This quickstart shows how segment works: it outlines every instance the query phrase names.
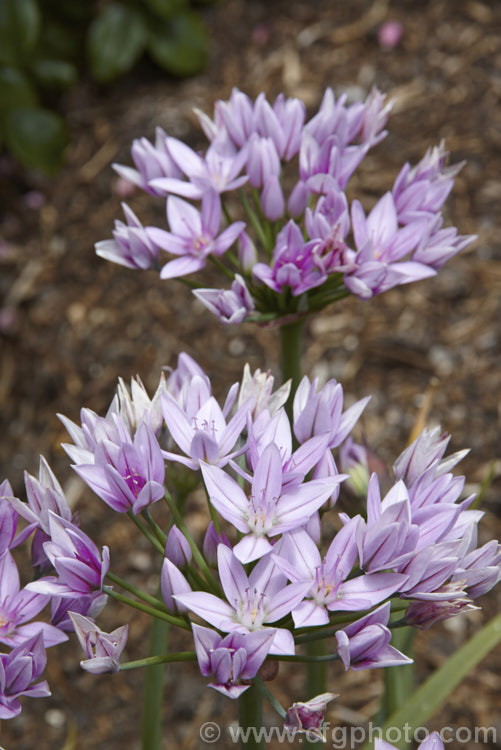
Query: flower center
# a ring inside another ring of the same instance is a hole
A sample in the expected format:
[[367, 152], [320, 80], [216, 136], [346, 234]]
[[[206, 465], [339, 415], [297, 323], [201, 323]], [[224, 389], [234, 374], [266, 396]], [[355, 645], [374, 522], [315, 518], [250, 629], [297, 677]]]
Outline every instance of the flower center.
[[136, 470], [131, 469], [129, 474], [124, 477], [125, 480], [129, 488], [133, 493], [136, 498], [146, 483], [146, 481], [143, 477], [138, 474]]
[[239, 621], [251, 630], [259, 629], [263, 623], [265, 616], [264, 602], [265, 594], [254, 589], [252, 591], [250, 588], [245, 591], [246, 598], [241, 601], [240, 606]]

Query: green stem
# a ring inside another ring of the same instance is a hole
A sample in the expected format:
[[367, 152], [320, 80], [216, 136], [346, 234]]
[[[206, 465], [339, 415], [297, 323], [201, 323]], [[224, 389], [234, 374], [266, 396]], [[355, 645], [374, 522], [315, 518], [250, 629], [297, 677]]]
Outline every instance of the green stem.
[[[384, 682], [385, 688], [383, 696], [382, 713], [382, 719], [383, 721], [400, 709], [407, 701], [413, 693], [415, 688], [415, 678], [414, 663], [410, 664], [384, 668]], [[393, 646], [407, 655], [412, 657], [415, 630], [410, 627], [402, 627], [392, 631], [392, 646]], [[390, 626], [398, 624], [395, 620]]]
[[234, 273], [223, 264], [216, 256], [212, 254], [208, 256], [211, 262], [225, 275], [232, 280], [234, 279]]
[[[158, 663], [151, 666], [144, 675], [143, 690], [142, 725], [142, 750], [162, 750], [162, 711], [165, 675], [165, 663]], [[154, 619], [151, 624], [149, 653], [151, 659], [163, 655], [168, 648], [169, 624], [161, 620]]]
[[[345, 613], [338, 615], [330, 616], [329, 625], [321, 628], [317, 626], [300, 628], [295, 631], [297, 634], [294, 639], [296, 644], [302, 644], [328, 638], [334, 636], [337, 631], [340, 627], [351, 623], [369, 614], [372, 610], [367, 610], [363, 611], [359, 611], [353, 614]], [[391, 613], [403, 612], [409, 607], [409, 602], [396, 599], [391, 600]], [[393, 623], [391, 627], [401, 627], [404, 623], [403, 619]]]
[[[264, 750], [264, 742], [260, 738], [259, 732], [262, 726], [262, 697], [256, 686], [252, 685], [249, 689], [242, 693], [239, 699], [239, 726], [243, 734], [241, 741], [241, 747], [245, 750]], [[246, 730], [255, 728], [255, 732], [250, 731], [246, 737]]]
[[307, 700], [312, 698], [320, 694], [327, 692], [327, 662], [334, 660], [335, 655], [326, 654], [326, 645], [325, 639], [318, 641], [306, 643], [307, 658], [308, 662], [306, 680]]
[[177, 626], [190, 631], [190, 627], [185, 620], [168, 614], [167, 613], [133, 600], [115, 591], [109, 587], [104, 586], [103, 591], [109, 596], [133, 608], [146, 613], [155, 618]]
[[141, 532], [160, 553], [164, 556], [164, 548], [157, 538], [137, 516], [130, 510], [126, 513]]
[[280, 703], [258, 675], [254, 679], [254, 684], [257, 689], [261, 694], [278, 714], [282, 719], [285, 719], [287, 713]]
[[109, 580], [135, 596], [155, 608], [165, 609], [165, 604], [161, 600], [148, 594], [132, 585], [120, 577], [109, 571], [106, 576]]
[[120, 666], [120, 671], [132, 670], [133, 669], [153, 666], [168, 663], [172, 663], [190, 661], [196, 661], [197, 657], [195, 652], [175, 652], [168, 654], [153, 656], [133, 661], [122, 663]]
[[264, 230], [256, 214], [250, 205], [246, 195], [242, 189], [239, 193], [242, 203], [249, 219], [260, 241], [269, 256], [271, 253], [271, 248], [268, 247], [268, 239]]
[[280, 326], [281, 362], [282, 382], [292, 379], [291, 397], [287, 405], [289, 417], [292, 415], [292, 398], [300, 382], [302, 370], [301, 366], [302, 344], [302, 336], [304, 321], [300, 319], [290, 323]]
[[336, 654], [325, 654], [285, 655], [275, 655], [271, 654], [267, 658], [273, 661], [280, 661], [298, 663], [325, 664], [329, 662], [338, 660], [339, 656]]
[[218, 584], [212, 572], [206, 562], [197, 545], [193, 539], [175, 502], [168, 492], [166, 492], [165, 499], [171, 511], [174, 520], [179, 529], [185, 536], [189, 544], [193, 554], [193, 558], [203, 574], [210, 588], [215, 594], [219, 596], [221, 592]]
[[143, 516], [149, 525], [153, 533], [164, 549], [167, 538], [167, 535], [155, 521], [152, 517], [148, 508], [145, 508], [142, 512]]

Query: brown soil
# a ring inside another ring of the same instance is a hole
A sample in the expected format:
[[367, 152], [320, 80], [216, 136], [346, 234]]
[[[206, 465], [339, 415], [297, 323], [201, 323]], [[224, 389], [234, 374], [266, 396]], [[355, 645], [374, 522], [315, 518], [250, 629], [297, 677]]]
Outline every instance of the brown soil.
[[[152, 388], [163, 365], [173, 365], [179, 351], [189, 351], [212, 376], [218, 395], [240, 377], [243, 363], [278, 370], [276, 330], [246, 326], [222, 328], [204, 312], [184, 287], [160, 281], [155, 273], [134, 273], [96, 258], [93, 243], [110, 236], [114, 218], [121, 216], [111, 161], [128, 162], [132, 138], [153, 135], [156, 124], [193, 145], [204, 144], [191, 111], [194, 105], [211, 113], [214, 99], [227, 98], [234, 84], [254, 97], [263, 89], [271, 98], [279, 92], [302, 97], [313, 111], [327, 86], [357, 94], [376, 84], [396, 100], [388, 138], [363, 162], [349, 188], [369, 204], [390, 187], [403, 161], [417, 161], [427, 148], [444, 138], [454, 161], [467, 159], [448, 204], [448, 218], [464, 233], [478, 233], [478, 241], [431, 280], [392, 291], [366, 304], [353, 298], [319, 315], [308, 327], [305, 371], [341, 380], [350, 398], [373, 394], [362, 423], [366, 439], [382, 458], [391, 462], [402, 448], [424, 403], [431, 399], [430, 421], [452, 432], [452, 449], [472, 448], [463, 465], [471, 485], [479, 486], [497, 456], [496, 478], [484, 500], [483, 540], [500, 535], [499, 496], [501, 257], [499, 202], [501, 198], [501, 5], [473, 0], [414, 2], [303, 0], [228, 0], [203, 12], [213, 39], [211, 59], [204, 76], [184, 82], [172, 81], [144, 64], [108, 92], [83, 82], [63, 103], [73, 136], [67, 166], [53, 182], [19, 172], [5, 157], [0, 166], [7, 179], [0, 190], [7, 207], [1, 220], [0, 333], [0, 479], [7, 476], [21, 494], [23, 468], [35, 474], [40, 451], [51, 461], [89, 533], [111, 547], [115, 569], [138, 583], [152, 578], [149, 548], [73, 476], [59, 444], [67, 438], [55, 412], [77, 419], [81, 405], [103, 413], [112, 398], [117, 378], [137, 374]], [[78, 669], [79, 648], [73, 642], [49, 654], [48, 678], [54, 695], [48, 700], [27, 701], [20, 718], [2, 724], [1, 741], [7, 750], [98, 750], [139, 749], [141, 672], [94, 678]], [[165, 706], [165, 748], [202, 749], [199, 726], [208, 719], [227, 725], [236, 718], [236, 705], [207, 689], [192, 665], [168, 669]], [[499, 650], [481, 663], [430, 722], [429, 726], [495, 726], [500, 737], [501, 654]], [[342, 674], [338, 666], [332, 669], [332, 689], [341, 694], [327, 713], [331, 723], [363, 725], [375, 714], [382, 689], [378, 672]], [[499, 592], [483, 600], [483, 611], [418, 636], [418, 675], [422, 678], [499, 609]], [[110, 605], [100, 618], [106, 630], [130, 620], [129, 659], [141, 657], [147, 650], [147, 620]], [[275, 691], [285, 704], [302, 699], [299, 670], [282, 669]], [[379, 47], [376, 30], [386, 18], [403, 22], [403, 40], [392, 52]], [[146, 224], [163, 219], [163, 203], [136, 192], [129, 203]], [[31, 209], [29, 191], [41, 191], [45, 203]], [[173, 646], [191, 648], [176, 634]], [[234, 747], [221, 739], [216, 747]]]

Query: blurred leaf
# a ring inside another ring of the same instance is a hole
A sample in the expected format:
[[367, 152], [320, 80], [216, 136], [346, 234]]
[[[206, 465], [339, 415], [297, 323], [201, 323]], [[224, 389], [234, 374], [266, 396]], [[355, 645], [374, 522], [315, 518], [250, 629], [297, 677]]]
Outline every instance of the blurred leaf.
[[26, 166], [40, 169], [49, 174], [53, 174], [59, 169], [63, 162], [64, 150], [68, 142], [68, 135], [65, 123], [56, 113], [45, 109], [35, 107], [11, 109], [4, 117], [5, 138], [6, 144], [13, 155]]
[[188, 4], [188, 0], [144, 0], [144, 4], [150, 11], [163, 20], [170, 20], [174, 16], [187, 8]]
[[38, 48], [42, 53], [49, 58], [54, 58], [66, 60], [73, 60], [77, 58], [82, 46], [82, 41], [83, 33], [81, 29], [70, 25], [58, 22], [51, 22], [44, 24], [42, 30], [40, 44]]
[[74, 85], [77, 79], [77, 70], [75, 66], [70, 63], [60, 60], [43, 59], [38, 61], [34, 64], [32, 69], [35, 76], [41, 85], [49, 88], [60, 89], [68, 88]]
[[43, 0], [44, 17], [50, 14], [65, 24], [70, 23], [85, 23], [89, 21], [95, 13], [95, 3], [84, 0]]
[[142, 18], [138, 13], [123, 6], [115, 3], [106, 7], [95, 19], [89, 27], [88, 47], [91, 69], [94, 76], [100, 82], [106, 83], [131, 69], [145, 48], [146, 36], [146, 31]]
[[[418, 688], [402, 707], [392, 714], [382, 726], [382, 733], [383, 739], [388, 728], [402, 728], [409, 726], [412, 732], [418, 727], [423, 726], [430, 717], [439, 709], [441, 705], [470, 671], [493, 649], [501, 642], [501, 615], [497, 615], [471, 638]], [[405, 743], [405, 734], [401, 740], [394, 743], [396, 747], [401, 748]], [[372, 746], [370, 742], [363, 746], [362, 750], [371, 750]]]
[[36, 0], [0, 0], [0, 63], [11, 65], [21, 65], [25, 60], [25, 56], [33, 47], [38, 37], [40, 22], [40, 13]]
[[30, 107], [36, 105], [38, 97], [27, 79], [19, 70], [14, 68], [5, 67], [0, 69], [0, 111], [21, 107]]
[[160, 30], [151, 32], [148, 41], [148, 51], [156, 63], [165, 70], [174, 75], [181, 77], [195, 75], [203, 70], [207, 61], [208, 37], [202, 22], [195, 13], [184, 13], [175, 17], [164, 25]]

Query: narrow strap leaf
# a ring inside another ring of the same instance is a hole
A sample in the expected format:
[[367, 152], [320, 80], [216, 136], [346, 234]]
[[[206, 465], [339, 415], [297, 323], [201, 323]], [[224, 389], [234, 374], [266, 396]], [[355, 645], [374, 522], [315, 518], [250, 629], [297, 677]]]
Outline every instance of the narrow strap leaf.
[[[382, 727], [382, 737], [389, 727], [403, 728], [407, 724], [412, 731], [421, 726], [440, 708], [442, 704], [469, 672], [494, 648], [501, 642], [501, 615], [498, 615], [489, 622], [466, 643], [439, 669], [420, 686], [403, 706], [389, 717]], [[405, 743], [405, 737], [399, 742], [395, 743], [396, 747], [402, 748]], [[370, 750], [372, 744], [368, 743], [361, 750]]]

